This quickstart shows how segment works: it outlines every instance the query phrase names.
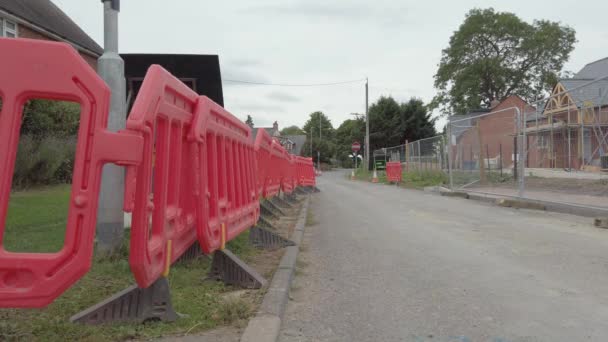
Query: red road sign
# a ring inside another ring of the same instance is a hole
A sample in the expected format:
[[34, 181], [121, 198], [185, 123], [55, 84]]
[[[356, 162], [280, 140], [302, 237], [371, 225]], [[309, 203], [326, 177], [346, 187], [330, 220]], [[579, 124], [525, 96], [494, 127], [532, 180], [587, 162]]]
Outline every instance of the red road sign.
[[361, 147], [360, 143], [355, 141], [354, 143], [353, 141], [352, 147], [352, 151], [354, 152], [358, 152], [361, 148]]

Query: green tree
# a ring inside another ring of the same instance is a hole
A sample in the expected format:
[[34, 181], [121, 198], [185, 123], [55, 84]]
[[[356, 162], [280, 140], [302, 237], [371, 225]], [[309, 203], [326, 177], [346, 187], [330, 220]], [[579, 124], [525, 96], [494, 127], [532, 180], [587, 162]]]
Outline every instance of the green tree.
[[302, 129], [295, 125], [294, 125], [283, 128], [280, 132], [281, 134], [282, 135], [304, 135], [305, 133]]
[[80, 108], [79, 104], [72, 102], [37, 99], [33, 99], [25, 103], [23, 110], [23, 116], [21, 130], [21, 135], [29, 135], [38, 140], [50, 135], [58, 137], [68, 137], [75, 136], [78, 132], [80, 117]]
[[435, 127], [435, 123], [436, 119], [431, 117], [431, 112], [428, 111], [422, 100], [416, 98], [412, 98], [408, 102], [400, 104], [401, 112], [400, 129], [402, 133], [400, 141], [403, 142], [406, 140], [413, 141], [434, 136], [437, 134]]
[[[313, 160], [317, 162], [317, 151], [321, 151], [321, 163], [330, 163], [335, 154], [335, 131], [331, 122], [325, 114], [321, 112], [315, 112], [310, 114], [310, 117], [303, 127], [303, 130], [307, 137], [307, 141], [303, 149], [302, 154], [309, 157], [313, 154]], [[310, 145], [311, 134], [312, 132], [312, 154]]]
[[353, 167], [353, 160], [349, 156], [352, 152], [352, 143], [356, 141], [363, 145], [365, 133], [365, 122], [363, 118], [358, 118], [356, 119], [350, 119], [346, 120], [340, 125], [336, 131], [336, 159], [338, 159], [343, 167]]
[[403, 135], [401, 121], [401, 108], [398, 102], [391, 97], [386, 97], [382, 96], [377, 102], [372, 104], [369, 109], [370, 129], [370, 152], [383, 147], [395, 146], [402, 143], [401, 138]]
[[254, 128], [254, 123], [252, 118], [251, 115], [247, 115], [247, 117], [245, 123], [252, 128]]
[[483, 107], [488, 108], [493, 100], [502, 100], [514, 93], [529, 101], [553, 87], [557, 81], [559, 74], [574, 48], [576, 41], [574, 29], [556, 22], [536, 20], [531, 24], [522, 20], [514, 14], [505, 12], [496, 12], [493, 8], [487, 9], [473, 9], [466, 16], [464, 22], [450, 38], [449, 46], [442, 51], [442, 57], [435, 78], [435, 86], [438, 92], [432, 103], [432, 108], [440, 108], [444, 114], [465, 114], [468, 110]]

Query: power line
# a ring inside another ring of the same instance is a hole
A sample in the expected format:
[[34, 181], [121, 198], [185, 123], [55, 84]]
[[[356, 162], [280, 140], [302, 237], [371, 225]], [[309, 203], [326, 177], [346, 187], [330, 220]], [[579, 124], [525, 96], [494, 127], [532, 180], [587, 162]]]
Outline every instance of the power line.
[[292, 87], [309, 87], [326, 86], [330, 86], [348, 84], [357, 83], [365, 81], [365, 79], [361, 79], [345, 81], [334, 82], [328, 83], [304, 84], [296, 84], [276, 83], [272, 83], [256, 82], [240, 80], [224, 79], [223, 82], [237, 83], [244, 84], [252, 85], [269, 86]]

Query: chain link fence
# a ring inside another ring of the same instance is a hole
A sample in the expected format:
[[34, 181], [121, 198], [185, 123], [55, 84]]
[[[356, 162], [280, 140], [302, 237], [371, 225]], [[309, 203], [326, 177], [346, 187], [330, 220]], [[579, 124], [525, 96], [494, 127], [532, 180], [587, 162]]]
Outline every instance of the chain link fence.
[[443, 185], [452, 189], [479, 192], [492, 195], [520, 197], [606, 209], [608, 205], [608, 76], [598, 79], [564, 79], [557, 84], [550, 96], [530, 104], [514, 95], [489, 109], [449, 117], [446, 127], [446, 134], [416, 141], [398, 146], [380, 149], [374, 152], [374, 161], [401, 161], [403, 172], [416, 174], [437, 173], [445, 175], [441, 180]]

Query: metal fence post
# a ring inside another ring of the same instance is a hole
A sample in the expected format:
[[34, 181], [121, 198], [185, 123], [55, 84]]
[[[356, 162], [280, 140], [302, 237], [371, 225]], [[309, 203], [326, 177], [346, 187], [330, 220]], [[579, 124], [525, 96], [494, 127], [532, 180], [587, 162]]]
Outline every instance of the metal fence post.
[[420, 140], [418, 140], [418, 170], [420, 174], [421, 166], [422, 166], [421, 163], [422, 162], [421, 159], [421, 155]]
[[448, 122], [448, 127], [447, 131], [448, 137], [447, 141], [448, 155], [448, 172], [450, 185], [450, 189], [453, 190], [453, 183], [452, 162], [452, 148], [451, 143], [452, 135], [451, 131], [452, 131], [450, 122], [449, 124]]
[[521, 150], [521, 156], [520, 165], [521, 169], [520, 176], [519, 193], [519, 197], [524, 197], [525, 185], [525, 176], [526, 154], [526, 129], [525, 125], [526, 119], [525, 121], [526, 114], [524, 110], [523, 114], [519, 108], [515, 108], [520, 118], [520, 127], [522, 139], [520, 150]]

